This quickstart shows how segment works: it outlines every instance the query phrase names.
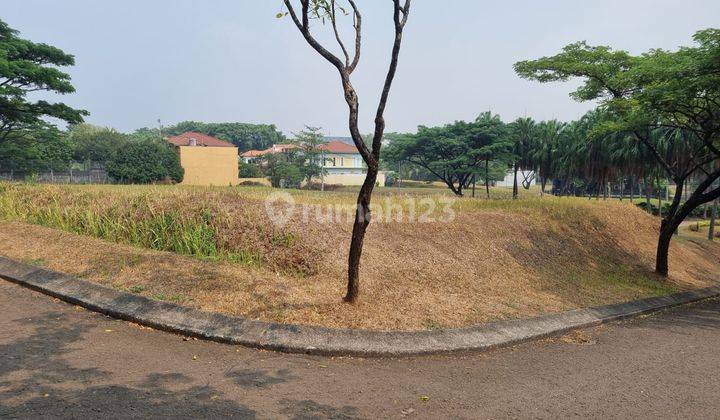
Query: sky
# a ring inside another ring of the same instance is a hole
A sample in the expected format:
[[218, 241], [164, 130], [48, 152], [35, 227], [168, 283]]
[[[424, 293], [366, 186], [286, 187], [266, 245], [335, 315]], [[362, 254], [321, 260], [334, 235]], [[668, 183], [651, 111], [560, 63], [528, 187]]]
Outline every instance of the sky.
[[[75, 56], [77, 65], [67, 70], [77, 91], [59, 99], [72, 106], [90, 111], [87, 122], [128, 132], [144, 126], [156, 127], [159, 118], [165, 126], [184, 121], [269, 123], [290, 135], [307, 125], [321, 127], [326, 135], [347, 136], [347, 112], [337, 71], [305, 43], [289, 18], [276, 19], [275, 15], [283, 10], [281, 0], [134, 0], [112, 1], [84, 0], [0, 0], [0, 19], [21, 32], [21, 37], [54, 45]], [[720, 0], [549, 0], [535, 1], [443, 0], [414, 0], [404, 35], [399, 66], [386, 111], [386, 132], [413, 132], [419, 124], [428, 126], [472, 119], [488, 109], [509, 121], [521, 116], [543, 119], [572, 120], [594, 106], [589, 103], [576, 103], [567, 96], [577, 83], [540, 84], [520, 79], [511, 68], [516, 61], [556, 54], [566, 44], [582, 40], [640, 54], [651, 48], [673, 49], [692, 43], [692, 34], [699, 29], [720, 26]], [[363, 46], [360, 64], [352, 77], [360, 99], [360, 131], [372, 132], [374, 114], [389, 59], [393, 34], [391, 1], [387, 0], [357, 0], [363, 16]], [[312, 29], [326, 45], [333, 46], [328, 27], [315, 22]], [[46, 100], [58, 97], [39, 95]]]

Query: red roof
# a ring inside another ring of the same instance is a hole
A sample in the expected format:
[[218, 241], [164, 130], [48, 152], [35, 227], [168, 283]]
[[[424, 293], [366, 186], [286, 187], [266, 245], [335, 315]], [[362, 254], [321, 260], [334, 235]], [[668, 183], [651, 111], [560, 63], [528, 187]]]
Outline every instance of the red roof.
[[222, 140], [197, 132], [187, 132], [176, 136], [168, 138], [167, 141], [176, 146], [190, 146], [194, 139], [197, 146], [214, 147], [236, 147], [232, 143]]
[[[355, 154], [359, 153], [355, 146], [338, 140], [332, 140], [322, 145], [318, 146], [318, 150], [322, 150], [329, 153], [348, 154]], [[262, 156], [266, 154], [281, 153], [294, 148], [299, 148], [300, 146], [293, 144], [277, 144], [265, 150], [250, 150], [241, 154], [241, 156], [249, 158]]]
[[318, 147], [318, 149], [323, 150], [327, 152], [334, 153], [342, 153], [355, 154], [359, 153], [355, 146], [338, 140], [332, 140]]
[[251, 150], [244, 152], [240, 155], [243, 157], [256, 157], [265, 155], [269, 151], [265, 150]]
[[288, 150], [297, 148], [301, 147], [295, 144], [278, 144], [270, 147], [270, 148], [263, 150], [250, 150], [245, 152], [240, 155], [243, 157], [255, 157], [262, 156], [266, 154], [278, 153], [282, 153]]

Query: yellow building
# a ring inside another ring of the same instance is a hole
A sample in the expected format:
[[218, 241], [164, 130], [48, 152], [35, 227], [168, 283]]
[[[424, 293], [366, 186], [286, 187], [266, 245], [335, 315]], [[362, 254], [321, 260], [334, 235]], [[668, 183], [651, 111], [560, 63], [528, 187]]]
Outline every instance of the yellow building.
[[184, 170], [184, 177], [181, 184], [185, 185], [222, 186], [235, 185], [239, 184], [238, 171], [238, 148], [228, 142], [196, 132], [187, 132], [167, 140], [178, 148], [180, 163]]

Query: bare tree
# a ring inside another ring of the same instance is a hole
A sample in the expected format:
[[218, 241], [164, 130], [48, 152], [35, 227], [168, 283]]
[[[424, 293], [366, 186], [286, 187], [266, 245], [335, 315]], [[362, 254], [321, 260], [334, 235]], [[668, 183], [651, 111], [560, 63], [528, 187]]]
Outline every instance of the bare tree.
[[[335, 0], [300, 0], [299, 14], [295, 9], [290, 0], [283, 0], [289, 14], [292, 20], [309, 45], [338, 70], [340, 77], [345, 99], [349, 109], [349, 130], [354, 143], [367, 166], [367, 173], [357, 199], [357, 205], [348, 260], [348, 274], [347, 293], [344, 299], [347, 302], [356, 302], [359, 292], [359, 268], [365, 232], [371, 220], [370, 203], [379, 168], [381, 142], [385, 127], [384, 112], [389, 93], [396, 71], [404, 27], [407, 21], [411, 1], [392, 0], [395, 35], [388, 69], [375, 115], [373, 136], [370, 149], [364, 142], [358, 127], [358, 117], [359, 105], [358, 96], [349, 78], [357, 66], [360, 58], [362, 18], [354, 0], [347, 0], [352, 10], [353, 27], [355, 36], [352, 60], [338, 29], [337, 12], [346, 13], [344, 9], [337, 5]], [[309, 21], [313, 18], [329, 21], [335, 38], [342, 52], [343, 59], [338, 57], [318, 42], [311, 33]]]

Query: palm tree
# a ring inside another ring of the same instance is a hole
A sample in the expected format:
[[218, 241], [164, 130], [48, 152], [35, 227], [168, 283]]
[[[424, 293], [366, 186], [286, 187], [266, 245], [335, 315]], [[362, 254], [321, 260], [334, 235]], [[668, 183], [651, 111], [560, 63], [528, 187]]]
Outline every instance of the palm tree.
[[567, 124], [554, 120], [540, 122], [537, 127], [537, 139], [531, 152], [531, 159], [535, 164], [541, 185], [541, 196], [544, 195], [547, 181], [554, 176], [553, 171], [553, 164], [555, 160], [560, 136], [566, 125]]
[[[512, 164], [513, 176], [513, 199], [516, 199], [518, 195], [518, 189], [517, 176], [518, 170], [527, 171], [527, 170], [534, 171], [534, 166], [531, 156], [531, 152], [537, 139], [536, 124], [531, 117], [520, 118], [509, 124], [511, 136], [513, 143], [513, 153], [515, 157]], [[523, 171], [523, 186], [527, 189], [530, 185], [534, 176], [534, 172], [531, 176], [525, 176]]]

